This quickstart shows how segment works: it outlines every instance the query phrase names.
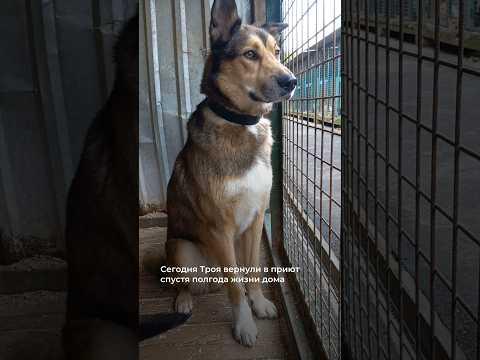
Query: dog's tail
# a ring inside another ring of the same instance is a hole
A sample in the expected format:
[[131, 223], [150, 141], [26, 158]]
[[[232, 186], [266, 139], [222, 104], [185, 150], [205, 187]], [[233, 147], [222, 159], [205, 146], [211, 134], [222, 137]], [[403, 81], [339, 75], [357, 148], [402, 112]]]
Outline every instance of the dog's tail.
[[[187, 321], [190, 317], [190, 314], [176, 313], [158, 313], [160, 314], [143, 315], [140, 317], [139, 330], [139, 340], [141, 341], [150, 338], [181, 325]], [[146, 250], [143, 256], [142, 265], [144, 271], [159, 277], [166, 276], [160, 272], [161, 266], [166, 264], [166, 257], [163, 251], [159, 251], [153, 247]]]
[[141, 341], [152, 337], [174, 328], [182, 324], [188, 320], [191, 314], [175, 313], [159, 313], [161, 314], [143, 315], [141, 317], [139, 327], [139, 340]]
[[[141, 341], [150, 338], [181, 325], [189, 319], [190, 314], [176, 313], [158, 313], [160, 314], [143, 315], [140, 317], [139, 330], [139, 340]], [[152, 248], [145, 251], [142, 262], [143, 270], [156, 276], [161, 277], [165, 275], [160, 272], [161, 266], [166, 264], [166, 258], [164, 252], [154, 248]]]

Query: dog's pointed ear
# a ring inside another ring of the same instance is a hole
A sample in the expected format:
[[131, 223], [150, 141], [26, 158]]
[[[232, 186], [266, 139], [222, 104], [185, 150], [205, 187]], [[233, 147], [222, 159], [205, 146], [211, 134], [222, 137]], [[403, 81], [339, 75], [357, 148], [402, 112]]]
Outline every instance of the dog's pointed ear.
[[270, 33], [273, 37], [278, 38], [280, 34], [284, 29], [288, 27], [288, 24], [284, 23], [266, 23], [261, 27], [265, 30]]
[[211, 14], [211, 19], [209, 31], [211, 43], [213, 48], [217, 44], [224, 44], [228, 42], [235, 32], [239, 30], [242, 22], [240, 17], [238, 15], [237, 8], [235, 0], [215, 0], [212, 7]]

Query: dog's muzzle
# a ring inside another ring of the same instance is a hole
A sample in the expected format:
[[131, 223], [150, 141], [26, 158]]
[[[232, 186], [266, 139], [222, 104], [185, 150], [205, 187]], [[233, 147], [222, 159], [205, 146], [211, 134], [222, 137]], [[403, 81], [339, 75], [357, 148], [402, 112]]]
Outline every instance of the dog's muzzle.
[[288, 93], [289, 93], [293, 90], [294, 90], [297, 84], [297, 78], [291, 75], [281, 75], [276, 78], [278, 84], [281, 89]]

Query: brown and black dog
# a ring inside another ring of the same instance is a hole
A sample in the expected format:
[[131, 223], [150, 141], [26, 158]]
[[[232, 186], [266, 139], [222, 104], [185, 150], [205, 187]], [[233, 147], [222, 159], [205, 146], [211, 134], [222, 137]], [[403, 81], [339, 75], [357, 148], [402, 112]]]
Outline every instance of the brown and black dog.
[[[168, 209], [167, 260], [169, 265], [176, 268], [183, 267], [217, 266], [221, 268], [238, 266], [259, 267], [260, 243], [265, 210], [268, 205], [272, 181], [271, 156], [272, 139], [269, 119], [262, 117], [271, 111], [273, 103], [291, 97], [296, 85], [296, 78], [279, 60], [279, 47], [275, 38], [288, 25], [278, 23], [266, 24], [260, 27], [242, 24], [234, 0], [216, 0], [212, 6], [210, 29], [211, 52], [206, 63], [201, 91], [208, 97], [198, 107], [188, 122], [188, 140], [177, 158], [168, 188]], [[245, 282], [247, 295], [241, 282], [233, 281], [235, 274], [231, 272], [224, 272], [223, 276], [230, 280], [226, 282], [233, 312], [233, 334], [237, 341], [246, 346], [253, 346], [257, 337], [257, 330], [251, 308], [259, 318], [273, 318], [277, 316], [275, 305], [265, 298], [259, 282]], [[179, 284], [175, 306], [178, 312], [188, 313], [192, 311], [192, 293], [208, 291], [212, 286], [191, 282]], [[188, 276], [209, 276], [200, 272], [191, 271]], [[247, 276], [258, 277], [259, 272], [250, 272]], [[176, 275], [186, 277], [185, 272]]]

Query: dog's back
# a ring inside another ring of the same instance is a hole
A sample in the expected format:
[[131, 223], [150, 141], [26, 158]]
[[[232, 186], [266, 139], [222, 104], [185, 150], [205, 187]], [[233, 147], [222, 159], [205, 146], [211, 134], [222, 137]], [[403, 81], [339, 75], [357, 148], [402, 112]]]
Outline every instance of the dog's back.
[[[64, 340], [67, 357], [71, 359], [92, 359], [97, 357], [110, 358], [107, 353], [95, 353], [99, 341], [108, 347], [110, 342], [118, 350], [110, 357], [127, 358], [136, 351], [137, 344], [136, 329], [138, 325], [138, 241], [138, 175], [137, 171], [138, 113], [138, 16], [128, 23], [121, 35], [116, 50], [117, 74], [113, 91], [107, 103], [94, 120], [88, 132], [79, 166], [69, 192], [67, 207], [67, 226], [66, 231], [68, 274], [67, 324], [64, 330]], [[118, 353], [120, 344], [123, 351]]]

